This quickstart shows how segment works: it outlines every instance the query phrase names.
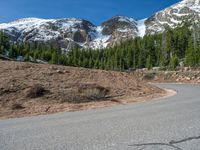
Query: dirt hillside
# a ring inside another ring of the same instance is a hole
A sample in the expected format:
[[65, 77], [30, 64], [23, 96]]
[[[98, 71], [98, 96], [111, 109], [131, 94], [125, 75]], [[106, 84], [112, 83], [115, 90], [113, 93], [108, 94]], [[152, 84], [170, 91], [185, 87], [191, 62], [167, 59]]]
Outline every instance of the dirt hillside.
[[155, 97], [164, 93], [161, 89], [154, 87], [143, 82], [126, 73], [96, 70], [81, 68], [69, 67], [53, 65], [32, 64], [32, 63], [5, 61], [0, 60], [0, 118], [30, 116], [35, 115], [53, 113], [63, 111], [71, 111], [94, 108], [99, 107], [110, 106], [114, 104], [137, 101], [140, 99], [150, 97]]

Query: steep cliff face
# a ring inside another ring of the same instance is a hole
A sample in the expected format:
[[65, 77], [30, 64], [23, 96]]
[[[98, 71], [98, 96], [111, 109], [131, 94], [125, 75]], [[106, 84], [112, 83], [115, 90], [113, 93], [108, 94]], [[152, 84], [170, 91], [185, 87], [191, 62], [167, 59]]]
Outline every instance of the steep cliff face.
[[118, 16], [116, 16], [105, 22], [101, 25], [103, 29], [102, 32], [103, 35], [110, 36], [109, 41], [108, 47], [109, 46], [114, 46], [115, 44], [119, 44], [121, 41], [138, 36], [138, 32], [137, 23], [134, 19], [126, 17]]

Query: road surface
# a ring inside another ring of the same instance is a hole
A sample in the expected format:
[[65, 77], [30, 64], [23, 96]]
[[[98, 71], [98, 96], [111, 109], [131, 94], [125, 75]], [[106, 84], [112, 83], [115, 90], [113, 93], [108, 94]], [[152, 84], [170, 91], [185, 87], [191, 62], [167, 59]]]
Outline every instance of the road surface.
[[0, 149], [3, 150], [200, 150], [200, 85], [178, 84], [161, 84], [160, 87], [163, 87], [177, 90], [178, 94], [175, 96], [163, 99], [159, 99], [146, 102], [115, 106], [110, 108], [106, 108], [76, 112], [60, 113], [51, 115], [16, 119], [0, 120]]

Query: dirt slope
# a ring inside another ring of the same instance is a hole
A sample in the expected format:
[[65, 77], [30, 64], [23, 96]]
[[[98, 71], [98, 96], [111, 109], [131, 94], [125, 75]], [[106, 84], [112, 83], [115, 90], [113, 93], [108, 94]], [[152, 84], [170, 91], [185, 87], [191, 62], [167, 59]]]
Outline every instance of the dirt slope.
[[45, 114], [63, 111], [70, 111], [94, 108], [99, 107], [110, 106], [114, 104], [131, 102], [140, 100], [143, 98], [157, 97], [165, 93], [162, 90], [147, 84], [141, 81], [137, 81], [134, 77], [126, 73], [107, 71], [95, 70], [80, 68], [51, 65], [45, 65], [19, 62], [5, 61], [0, 60], [0, 118], [29, 116], [34, 115]]

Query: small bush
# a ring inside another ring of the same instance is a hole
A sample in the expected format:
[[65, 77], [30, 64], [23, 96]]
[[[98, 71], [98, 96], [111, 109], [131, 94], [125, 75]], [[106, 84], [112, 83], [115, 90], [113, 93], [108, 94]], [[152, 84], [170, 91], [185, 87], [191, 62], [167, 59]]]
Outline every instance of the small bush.
[[87, 102], [84, 98], [84, 97], [79, 94], [81, 93], [78, 93], [77, 89], [69, 89], [67, 90], [61, 92], [63, 93], [60, 93], [60, 95], [62, 98], [61, 102], [76, 103]]
[[153, 80], [154, 79], [156, 74], [154, 73], [148, 73], [143, 76], [143, 80]]
[[92, 99], [93, 100], [105, 98], [106, 96], [109, 92], [109, 90], [108, 89], [103, 87], [96, 84], [82, 84], [81, 86], [80, 84], [78, 91], [88, 98], [88, 99]]
[[32, 86], [27, 92], [27, 97], [30, 98], [35, 98], [43, 96], [46, 91], [44, 88], [45, 87], [41, 87], [43, 86], [37, 84], [37, 85]]
[[26, 108], [24, 107], [20, 104], [13, 104], [11, 109], [14, 110], [18, 110]]

